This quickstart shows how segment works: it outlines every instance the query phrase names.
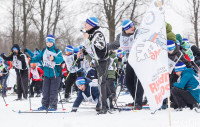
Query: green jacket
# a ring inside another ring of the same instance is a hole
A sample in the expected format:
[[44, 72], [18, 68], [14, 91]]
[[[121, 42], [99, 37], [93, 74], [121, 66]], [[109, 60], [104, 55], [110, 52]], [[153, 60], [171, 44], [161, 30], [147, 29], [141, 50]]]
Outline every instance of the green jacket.
[[116, 78], [115, 75], [115, 69], [116, 65], [114, 64], [117, 64], [118, 66], [119, 63], [115, 53], [111, 52], [109, 53], [110, 59], [110, 64], [108, 70], [108, 79], [112, 79], [110, 78], [115, 79]]
[[166, 28], [167, 36], [167, 40], [173, 40], [176, 44], [176, 36], [172, 31], [172, 26], [168, 23], [166, 23]]

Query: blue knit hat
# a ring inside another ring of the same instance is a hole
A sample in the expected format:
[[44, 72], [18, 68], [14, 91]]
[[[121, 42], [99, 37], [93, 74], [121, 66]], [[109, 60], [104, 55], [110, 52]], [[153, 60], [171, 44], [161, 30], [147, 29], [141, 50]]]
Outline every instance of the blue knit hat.
[[129, 20], [124, 20], [122, 24], [123, 31], [124, 29], [125, 31], [132, 27], [133, 25], [134, 27], [134, 24], [131, 20], [127, 19]]
[[182, 62], [178, 62], [175, 66], [175, 72], [184, 71], [186, 69], [186, 65], [183, 63]]
[[167, 43], [168, 51], [173, 51], [175, 48], [175, 44], [173, 40], [167, 40]]
[[117, 51], [117, 55], [118, 59], [122, 54], [123, 56], [123, 51], [120, 49], [118, 50]]
[[74, 51], [74, 47], [70, 45], [67, 45], [65, 48], [66, 53], [67, 52], [69, 52], [73, 53]]
[[46, 42], [50, 42], [55, 44], [55, 37], [52, 35], [47, 35], [46, 40]]
[[177, 45], [180, 46], [180, 43], [178, 39], [177, 40]]
[[93, 27], [94, 27], [98, 26], [98, 22], [99, 23], [97, 18], [95, 17], [90, 17], [86, 19], [86, 23], [87, 23]]
[[76, 86], [78, 87], [80, 85], [85, 85], [86, 83], [85, 79], [82, 77], [78, 77], [76, 80]]
[[35, 49], [34, 54], [35, 56], [39, 54], [40, 53], [36, 50]]
[[74, 47], [74, 53], [78, 53], [80, 51], [78, 47]]
[[83, 47], [83, 45], [79, 45], [79, 49], [82, 49]]

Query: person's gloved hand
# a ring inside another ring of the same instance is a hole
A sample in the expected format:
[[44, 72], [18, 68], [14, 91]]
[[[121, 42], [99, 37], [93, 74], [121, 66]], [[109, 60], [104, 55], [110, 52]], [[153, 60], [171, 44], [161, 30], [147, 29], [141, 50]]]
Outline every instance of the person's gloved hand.
[[34, 50], [39, 51], [39, 49], [37, 48]]
[[77, 112], [77, 109], [72, 109], [71, 112]]
[[5, 56], [5, 53], [1, 53], [1, 57]]
[[82, 49], [83, 55], [87, 55], [88, 53], [85, 48]]
[[15, 52], [13, 52], [13, 55], [17, 55], [17, 53]]

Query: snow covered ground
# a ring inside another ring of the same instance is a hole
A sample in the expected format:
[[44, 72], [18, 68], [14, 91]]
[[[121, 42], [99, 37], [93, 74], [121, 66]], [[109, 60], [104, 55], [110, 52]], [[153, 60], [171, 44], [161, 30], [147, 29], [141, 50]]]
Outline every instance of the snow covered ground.
[[[18, 97], [11, 95], [4, 99], [6, 99], [8, 106], [6, 107], [4, 102], [0, 96], [0, 123], [1, 127], [5, 126], [8, 127], [168, 127], [168, 110], [157, 111], [156, 114], [152, 115], [150, 110], [144, 110], [133, 112], [135, 111], [126, 111], [116, 112], [113, 114], [97, 115], [95, 109], [83, 109], [85, 108], [80, 109], [75, 113], [69, 112], [71, 111], [72, 103], [64, 104], [65, 111], [70, 113], [53, 113], [45, 114], [47, 113], [39, 114], [35, 114], [31, 113], [27, 114], [20, 114], [16, 112], [13, 112], [13, 110], [18, 111], [20, 110], [25, 111], [29, 111], [29, 100], [19, 101], [12, 101]], [[185, 109], [181, 112], [177, 112], [171, 108], [172, 123], [172, 127], [200, 127], [200, 115], [193, 110]], [[41, 104], [41, 98], [32, 98], [31, 101], [32, 105], [32, 109], [37, 109]], [[131, 102], [131, 98], [130, 95], [124, 95], [119, 97], [119, 102]], [[81, 107], [95, 107], [94, 105], [86, 103], [82, 103]], [[61, 104], [59, 104], [57, 108], [61, 110]], [[121, 105], [122, 103], [117, 104]]]

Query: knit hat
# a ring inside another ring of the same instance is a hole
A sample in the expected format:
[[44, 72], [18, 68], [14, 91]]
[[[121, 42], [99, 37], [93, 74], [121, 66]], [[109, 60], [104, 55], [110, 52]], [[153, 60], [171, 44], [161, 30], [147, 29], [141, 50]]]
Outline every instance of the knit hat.
[[46, 40], [46, 42], [50, 42], [55, 44], [55, 37], [52, 35], [47, 35]]
[[35, 49], [34, 54], [35, 56], [39, 54], [40, 53], [36, 50]]
[[180, 43], [178, 39], [177, 42], [176, 42], [179, 47], [180, 45]]
[[65, 49], [66, 52], [70, 52], [73, 53], [74, 51], [74, 50], [73, 46], [69, 45], [67, 45]]
[[182, 36], [180, 34], [176, 34], [176, 38], [181, 44], [182, 40]]
[[86, 23], [87, 23], [93, 27], [94, 27], [98, 26], [98, 22], [99, 23], [97, 18], [95, 17], [90, 17], [86, 19]]
[[78, 87], [80, 85], [85, 85], [86, 83], [85, 79], [82, 77], [78, 77], [76, 80], [76, 86]]
[[167, 40], [167, 43], [168, 51], [173, 51], [175, 48], [175, 44], [173, 40]]
[[190, 48], [190, 46], [189, 42], [187, 38], [183, 38], [182, 41], [181, 45], [185, 50], [186, 48], [186, 50]]
[[124, 29], [125, 31], [132, 27], [133, 25], [134, 27], [134, 24], [131, 20], [127, 19], [129, 20], [124, 20], [122, 24], [123, 31]]
[[79, 49], [82, 49], [83, 47], [83, 45], [79, 45]]
[[78, 53], [80, 51], [78, 47], [74, 47], [74, 53]]
[[117, 51], [117, 56], [118, 58], [122, 56], [123, 55], [123, 51], [120, 49], [118, 50]]
[[182, 62], [178, 62], [175, 66], [175, 72], [184, 71], [186, 69], [186, 65], [183, 63]]

